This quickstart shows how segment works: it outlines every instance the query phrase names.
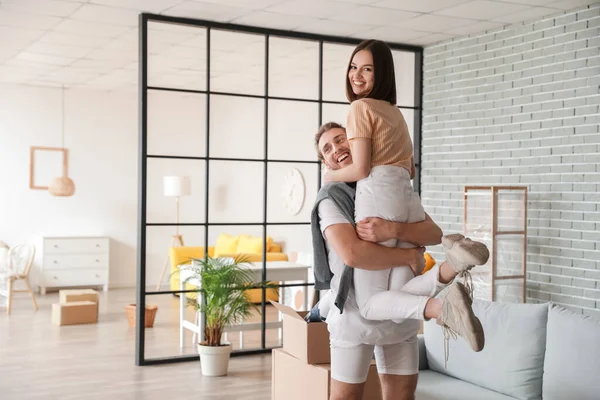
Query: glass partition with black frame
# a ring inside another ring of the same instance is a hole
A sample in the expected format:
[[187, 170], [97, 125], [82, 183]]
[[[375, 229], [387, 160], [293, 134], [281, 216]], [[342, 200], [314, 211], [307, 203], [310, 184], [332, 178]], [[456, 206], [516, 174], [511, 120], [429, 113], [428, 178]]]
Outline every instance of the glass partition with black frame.
[[[260, 278], [278, 285], [278, 289], [257, 289], [247, 293], [256, 308], [250, 317], [226, 332], [226, 340], [233, 344], [233, 355], [263, 353], [282, 345], [280, 315], [269, 301], [281, 301], [299, 311], [308, 309], [316, 296], [312, 287], [310, 215], [316, 194], [321, 185], [321, 167], [314, 148], [314, 134], [322, 123], [332, 121], [344, 124], [349, 105], [345, 97], [345, 76], [349, 58], [359, 39], [324, 36], [141, 13], [139, 59], [139, 202], [136, 349], [136, 365], [142, 365], [197, 360], [198, 327], [202, 322], [190, 304], [196, 301], [195, 287], [181, 283], [179, 266], [193, 258], [247, 255]], [[414, 185], [418, 191], [420, 172], [421, 78], [422, 48], [390, 43], [394, 55], [399, 107], [405, 116], [413, 139], [417, 172]], [[290, 263], [301, 266], [295, 274], [283, 278], [281, 270]], [[145, 305], [158, 305], [157, 314], [145, 313]], [[154, 327], [143, 328], [148, 321]]]

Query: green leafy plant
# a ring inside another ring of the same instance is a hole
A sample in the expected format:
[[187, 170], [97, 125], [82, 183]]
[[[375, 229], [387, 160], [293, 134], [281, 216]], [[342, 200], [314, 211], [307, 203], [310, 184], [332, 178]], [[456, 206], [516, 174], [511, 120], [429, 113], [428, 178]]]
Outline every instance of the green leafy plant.
[[267, 282], [253, 283], [253, 273], [250, 269], [246, 258], [242, 257], [230, 258], [214, 258], [208, 257], [193, 259], [191, 265], [182, 267], [191, 272], [190, 276], [185, 279], [184, 283], [201, 280], [203, 286], [196, 291], [203, 293], [203, 301], [199, 305], [196, 299], [188, 299], [188, 304], [205, 315], [206, 321], [204, 332], [207, 341], [201, 344], [209, 346], [222, 346], [221, 337], [226, 326], [238, 323], [251, 316], [253, 311], [258, 309], [255, 304], [250, 302], [246, 292], [251, 289], [264, 288], [272, 290], [278, 286]]

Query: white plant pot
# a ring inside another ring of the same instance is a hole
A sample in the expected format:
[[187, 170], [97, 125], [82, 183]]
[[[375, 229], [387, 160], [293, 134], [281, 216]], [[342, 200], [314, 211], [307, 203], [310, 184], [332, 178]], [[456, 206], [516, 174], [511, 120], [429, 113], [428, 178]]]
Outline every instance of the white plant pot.
[[202, 373], [205, 376], [222, 376], [227, 375], [229, 361], [232, 348], [232, 344], [227, 344], [223, 346], [207, 346], [198, 344], [198, 351], [200, 358]]

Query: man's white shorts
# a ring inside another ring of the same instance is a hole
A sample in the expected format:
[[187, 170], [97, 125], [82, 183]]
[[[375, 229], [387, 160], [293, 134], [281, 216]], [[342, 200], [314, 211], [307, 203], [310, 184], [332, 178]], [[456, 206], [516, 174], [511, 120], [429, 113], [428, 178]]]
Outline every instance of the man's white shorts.
[[374, 353], [377, 366], [378, 373], [382, 374], [399, 375], [411, 375], [418, 374], [419, 361], [417, 336], [403, 342], [394, 344], [382, 345], [374, 345], [346, 342], [337, 340], [331, 342], [331, 378], [341, 382], [355, 384], [366, 382], [370, 364]]

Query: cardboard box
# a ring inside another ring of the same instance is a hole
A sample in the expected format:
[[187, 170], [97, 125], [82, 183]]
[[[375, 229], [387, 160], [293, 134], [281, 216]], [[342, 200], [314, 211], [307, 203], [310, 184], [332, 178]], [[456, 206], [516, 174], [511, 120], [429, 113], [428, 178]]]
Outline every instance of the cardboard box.
[[[331, 388], [330, 364], [320, 364], [314, 365], [306, 364], [281, 349], [274, 349], [272, 352], [272, 400], [328, 400]], [[363, 400], [381, 400], [382, 396], [378, 373], [375, 365], [375, 361], [372, 361], [368, 375], [363, 396]]]
[[329, 333], [326, 323], [322, 322], [317, 322], [307, 323], [303, 318], [308, 312], [298, 312], [290, 307], [277, 302], [270, 301], [283, 315], [283, 350], [305, 363], [310, 364], [326, 364], [330, 363], [330, 348]]
[[98, 294], [95, 290], [91, 289], [71, 289], [69, 290], [60, 290], [59, 295], [60, 303], [63, 304], [73, 302], [90, 301], [95, 303], [98, 305], [97, 308], [99, 307], [99, 298]]
[[80, 302], [72, 302], [61, 304], [53, 304], [52, 309], [52, 323], [59, 326], [81, 324], [96, 323], [98, 319], [97, 307], [97, 303], [89, 301], [82, 301]]

